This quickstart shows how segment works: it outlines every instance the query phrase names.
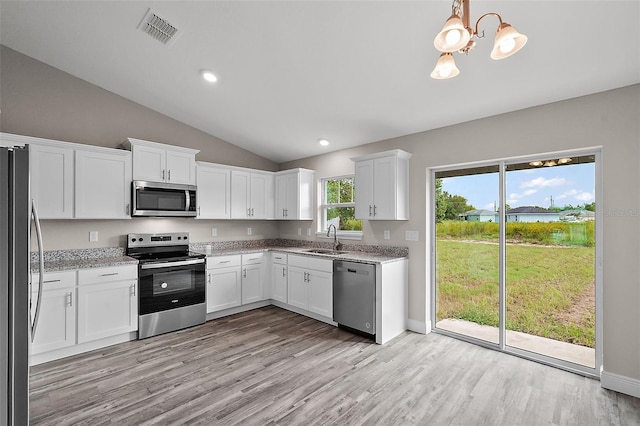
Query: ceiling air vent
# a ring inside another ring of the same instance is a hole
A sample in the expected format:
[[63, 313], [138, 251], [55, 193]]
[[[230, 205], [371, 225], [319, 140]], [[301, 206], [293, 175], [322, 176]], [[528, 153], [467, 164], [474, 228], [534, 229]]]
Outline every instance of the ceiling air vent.
[[175, 39], [178, 36], [179, 32], [178, 28], [165, 19], [159, 16], [150, 9], [149, 9], [138, 27], [141, 30], [165, 45], [169, 46]]

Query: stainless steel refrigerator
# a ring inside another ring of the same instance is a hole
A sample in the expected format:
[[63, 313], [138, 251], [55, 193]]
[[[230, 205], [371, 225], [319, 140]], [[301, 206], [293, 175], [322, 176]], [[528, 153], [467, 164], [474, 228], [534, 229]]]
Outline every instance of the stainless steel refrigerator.
[[38, 297], [31, 298], [32, 294], [41, 294], [41, 283], [31, 283], [30, 248], [31, 218], [34, 217], [42, 271], [42, 248], [39, 224], [30, 199], [29, 182], [29, 146], [12, 148], [0, 147], [0, 385], [0, 425], [27, 425], [29, 421], [29, 346], [36, 328], [30, 323], [37, 323], [36, 316], [31, 314], [31, 310], [37, 310]]

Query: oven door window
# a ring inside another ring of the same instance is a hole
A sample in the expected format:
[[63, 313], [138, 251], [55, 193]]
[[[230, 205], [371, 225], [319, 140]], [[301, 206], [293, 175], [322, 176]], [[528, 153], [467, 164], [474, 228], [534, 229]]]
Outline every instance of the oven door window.
[[195, 291], [195, 281], [191, 275], [192, 274], [187, 274], [183, 271], [170, 271], [166, 272], [153, 274], [153, 297], [179, 293]]
[[143, 315], [205, 302], [205, 262], [200, 264], [176, 267], [167, 267], [152, 269], [139, 269], [139, 313]]
[[136, 207], [138, 210], [159, 211], [183, 211], [186, 209], [187, 201], [187, 196], [185, 191], [179, 191], [172, 189], [148, 188], [138, 188], [136, 191]]

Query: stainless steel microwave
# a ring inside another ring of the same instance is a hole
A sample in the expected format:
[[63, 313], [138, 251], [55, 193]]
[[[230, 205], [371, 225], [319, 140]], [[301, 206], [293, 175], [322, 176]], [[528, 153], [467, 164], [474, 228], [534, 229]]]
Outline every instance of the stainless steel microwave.
[[176, 184], [157, 182], [137, 181], [133, 181], [132, 186], [132, 216], [137, 217], [196, 217], [196, 186], [183, 184]]

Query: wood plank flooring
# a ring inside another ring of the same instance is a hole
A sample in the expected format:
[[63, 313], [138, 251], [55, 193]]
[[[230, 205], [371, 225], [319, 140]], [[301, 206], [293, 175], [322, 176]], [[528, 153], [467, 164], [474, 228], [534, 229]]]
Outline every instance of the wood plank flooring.
[[383, 346], [342, 330], [273, 306], [208, 322], [204, 325], [139, 341], [130, 342], [33, 367], [31, 378], [31, 425], [326, 425], [539, 425], [543, 424], [574, 425], [640, 425], [640, 399], [602, 389], [597, 381], [437, 334], [423, 335], [407, 332]]

